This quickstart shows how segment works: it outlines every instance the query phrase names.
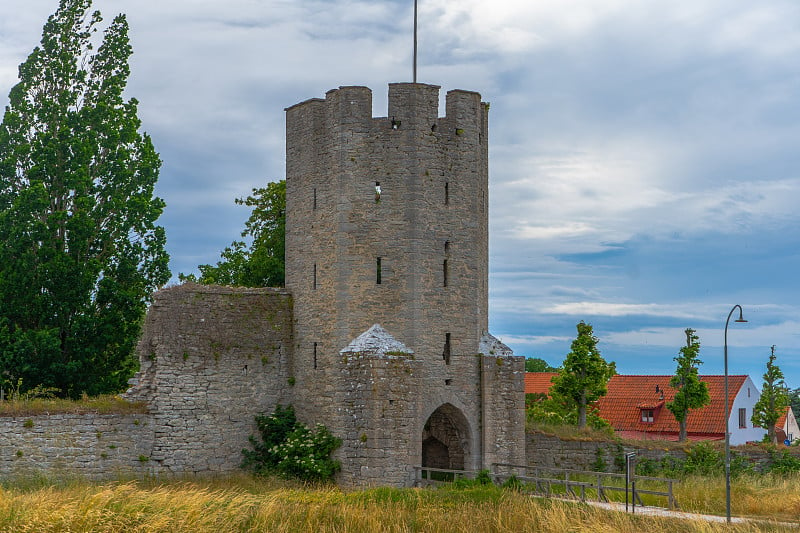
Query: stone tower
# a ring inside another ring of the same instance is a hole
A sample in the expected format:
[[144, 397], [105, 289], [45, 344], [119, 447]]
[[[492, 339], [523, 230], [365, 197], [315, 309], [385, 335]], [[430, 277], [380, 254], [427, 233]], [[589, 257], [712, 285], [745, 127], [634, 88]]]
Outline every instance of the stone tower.
[[388, 116], [372, 118], [372, 92], [366, 87], [342, 87], [328, 92], [325, 99], [310, 99], [287, 109], [287, 154], [286, 287], [293, 295], [294, 343], [291, 367], [294, 403], [301, 419], [324, 423], [345, 440], [339, 452], [344, 483], [409, 483], [415, 466], [480, 469], [497, 462], [521, 464], [524, 457], [523, 360], [488, 333], [488, 107], [475, 92], [456, 90], [447, 92], [445, 117], [438, 117], [439, 86], [399, 83], [389, 85]]

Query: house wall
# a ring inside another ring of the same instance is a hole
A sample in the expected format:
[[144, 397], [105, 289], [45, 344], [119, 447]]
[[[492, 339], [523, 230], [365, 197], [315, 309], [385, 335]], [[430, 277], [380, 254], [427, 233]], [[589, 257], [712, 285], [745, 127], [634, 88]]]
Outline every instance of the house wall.
[[[731, 445], [739, 445], [754, 441], [760, 441], [766, 433], [766, 429], [754, 427], [751, 420], [753, 409], [761, 394], [750, 377], [748, 376], [744, 382], [733, 402], [729, 419], [730, 441]], [[740, 407], [746, 409], [746, 427], [742, 428], [739, 427], [739, 411]]]
[[795, 417], [792, 409], [791, 408], [788, 410], [787, 417], [785, 427], [783, 428], [787, 435], [787, 438], [794, 442], [800, 439], [800, 428], [798, 425], [796, 417]]

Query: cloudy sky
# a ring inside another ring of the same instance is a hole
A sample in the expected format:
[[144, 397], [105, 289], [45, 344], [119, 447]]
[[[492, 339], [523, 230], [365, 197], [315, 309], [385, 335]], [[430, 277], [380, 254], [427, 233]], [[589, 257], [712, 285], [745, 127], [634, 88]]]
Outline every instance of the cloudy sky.
[[[581, 319], [593, 324], [602, 354], [624, 373], [673, 373], [686, 326], [699, 331], [703, 373], [722, 373], [724, 322], [734, 304], [742, 304], [748, 324], [731, 324], [728, 332], [730, 372], [750, 374], [758, 384], [772, 344], [791, 387], [800, 387], [800, 198], [800, 4], [795, 0], [492, 0], [420, 0], [419, 81], [480, 92], [491, 103], [490, 122], [490, 300], [491, 330], [522, 355], [541, 357], [557, 366], [564, 359]], [[128, 15], [134, 52], [128, 94], [140, 100], [140, 116], [164, 162], [157, 192], [168, 204], [164, 216], [173, 273], [195, 271], [198, 264], [215, 262], [221, 249], [235, 239], [249, 213], [233, 199], [284, 175], [284, 108], [342, 85], [367, 85], [374, 90], [374, 115], [385, 116], [387, 83], [411, 80], [413, 0], [94, 0], [108, 21], [120, 11]], [[38, 43], [44, 21], [57, 8], [57, 0], [1, 0], [0, 5], [0, 105], [5, 105], [19, 65]]]

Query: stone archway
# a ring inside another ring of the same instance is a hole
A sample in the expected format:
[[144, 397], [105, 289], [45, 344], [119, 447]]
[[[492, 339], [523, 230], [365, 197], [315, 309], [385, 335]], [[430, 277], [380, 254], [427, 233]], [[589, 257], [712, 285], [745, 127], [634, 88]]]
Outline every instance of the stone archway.
[[435, 410], [427, 420], [423, 429], [422, 438], [422, 467], [462, 470], [470, 463], [469, 458], [470, 449], [469, 442], [469, 426], [466, 418], [460, 410], [447, 402]]

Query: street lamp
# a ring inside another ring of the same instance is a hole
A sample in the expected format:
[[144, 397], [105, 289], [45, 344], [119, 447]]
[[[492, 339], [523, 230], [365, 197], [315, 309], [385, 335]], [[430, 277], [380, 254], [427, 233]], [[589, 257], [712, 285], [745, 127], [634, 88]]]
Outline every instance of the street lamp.
[[724, 385], [725, 407], [725, 470], [726, 492], [726, 518], [728, 523], [731, 523], [731, 498], [730, 475], [730, 443], [729, 420], [728, 368], [727, 341], [727, 332], [730, 319], [737, 307], [739, 311], [739, 318], [735, 322], [743, 323], [748, 321], [742, 317], [743, 312], [742, 307], [737, 304], [730, 311], [726, 320], [724, 334]]

